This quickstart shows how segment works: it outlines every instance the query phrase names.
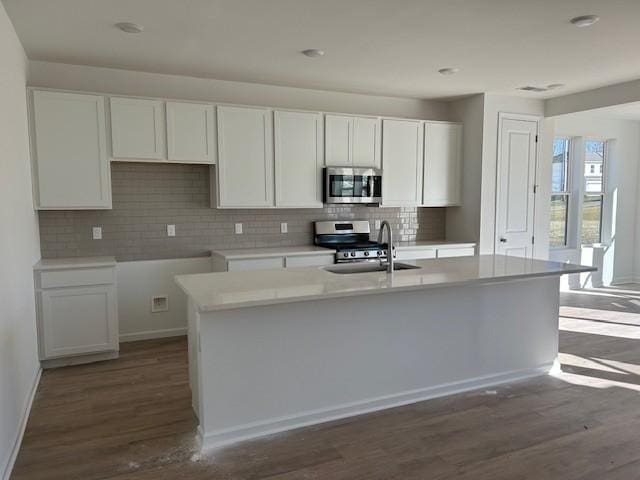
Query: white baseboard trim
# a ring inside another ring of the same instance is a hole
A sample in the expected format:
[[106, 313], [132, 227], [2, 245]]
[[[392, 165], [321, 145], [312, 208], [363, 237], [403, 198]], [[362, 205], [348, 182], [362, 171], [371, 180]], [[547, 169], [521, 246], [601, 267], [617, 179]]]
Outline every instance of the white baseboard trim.
[[178, 336], [183, 336], [187, 335], [187, 327], [181, 327], [179, 328], [175, 328], [159, 330], [145, 331], [131, 333], [121, 334], [119, 335], [119, 339], [120, 343], [142, 340], [171, 337]]
[[250, 423], [227, 429], [215, 430], [207, 434], [198, 426], [198, 434], [202, 450], [217, 448], [243, 441], [298, 428], [410, 404], [435, 398], [491, 386], [522, 380], [533, 377], [547, 374], [555, 368], [557, 363], [553, 362], [539, 367], [502, 373], [410, 391], [334, 406], [319, 410], [311, 411], [284, 417], [278, 417], [258, 422]]
[[42, 368], [39, 366], [32, 381], [31, 388], [23, 409], [22, 415], [12, 450], [8, 458], [6, 465], [2, 466], [2, 480], [9, 480], [20, 449], [27, 423], [40, 380], [42, 372]]
[[617, 285], [633, 283], [637, 283], [638, 279], [631, 276], [627, 277], [619, 277], [615, 278], [611, 281], [610, 285]]

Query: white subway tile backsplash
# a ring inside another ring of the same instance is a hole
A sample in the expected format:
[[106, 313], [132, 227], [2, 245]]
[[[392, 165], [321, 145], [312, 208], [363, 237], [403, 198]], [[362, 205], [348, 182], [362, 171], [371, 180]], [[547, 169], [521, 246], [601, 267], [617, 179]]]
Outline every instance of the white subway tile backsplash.
[[[321, 209], [270, 209], [218, 210], [209, 208], [209, 166], [193, 165], [138, 163], [111, 163], [113, 209], [89, 211], [39, 211], [42, 258], [102, 255], [114, 255], [119, 261], [165, 258], [191, 257], [208, 255], [210, 249], [305, 245], [313, 243], [313, 221], [336, 219], [368, 219], [373, 226], [376, 220], [389, 220], [399, 241], [423, 240], [438, 240], [444, 238], [445, 209], [441, 208], [383, 208], [360, 206], [332, 206]], [[95, 225], [102, 225], [104, 239], [99, 242], [91, 240], [91, 228]], [[167, 237], [166, 224], [176, 224], [176, 237]], [[234, 234], [235, 223], [243, 223], [243, 234]], [[280, 234], [280, 223], [288, 223], [288, 234]]]

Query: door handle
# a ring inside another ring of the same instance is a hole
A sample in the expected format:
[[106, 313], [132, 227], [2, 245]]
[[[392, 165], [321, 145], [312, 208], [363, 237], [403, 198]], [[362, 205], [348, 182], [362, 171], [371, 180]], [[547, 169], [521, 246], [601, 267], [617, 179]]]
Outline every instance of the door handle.
[[507, 239], [503, 237], [502, 237], [498, 240], [502, 243], [507, 243]]

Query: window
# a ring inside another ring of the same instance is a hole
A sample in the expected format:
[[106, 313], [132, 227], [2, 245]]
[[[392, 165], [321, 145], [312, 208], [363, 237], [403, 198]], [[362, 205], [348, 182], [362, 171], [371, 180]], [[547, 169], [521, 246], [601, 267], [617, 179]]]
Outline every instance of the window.
[[604, 193], [604, 184], [605, 158], [606, 142], [602, 141], [588, 140], [585, 143], [585, 159], [584, 192], [581, 223], [581, 241], [582, 245], [600, 243], [602, 240], [602, 216]]
[[567, 138], [555, 138], [553, 144], [551, 203], [551, 211], [550, 220], [549, 239], [551, 247], [563, 247], [567, 245], [568, 210], [570, 193], [569, 186], [570, 140]]

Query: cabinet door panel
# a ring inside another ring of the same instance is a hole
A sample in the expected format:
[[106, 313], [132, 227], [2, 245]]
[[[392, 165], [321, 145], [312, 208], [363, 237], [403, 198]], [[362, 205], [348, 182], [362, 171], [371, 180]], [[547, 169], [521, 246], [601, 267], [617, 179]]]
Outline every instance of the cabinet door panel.
[[99, 96], [45, 91], [33, 91], [32, 125], [32, 142], [34, 153], [34, 159], [36, 204], [38, 209], [60, 209], [111, 208], [111, 191], [109, 162], [106, 149], [105, 111], [104, 98]]
[[325, 115], [325, 164], [328, 166], [350, 166], [352, 162], [353, 117], [337, 115]]
[[472, 247], [466, 247], [464, 248], [452, 248], [438, 249], [437, 256], [439, 258], [448, 258], [468, 256], [475, 256], [475, 249]]
[[218, 166], [217, 185], [218, 207], [274, 207], [273, 144], [273, 130], [272, 111], [267, 109], [221, 106], [217, 108], [218, 118]]
[[125, 159], [165, 159], [165, 149], [164, 106], [163, 101], [131, 98], [121, 98], [114, 97], [110, 98], [111, 113], [112, 147], [114, 158]]
[[293, 208], [300, 207], [322, 207], [322, 131], [321, 114], [310, 112], [275, 111], [275, 142], [276, 206]]
[[380, 167], [380, 122], [378, 118], [358, 117], [354, 117], [353, 122], [352, 162], [354, 166], [361, 167]]
[[331, 265], [335, 263], [335, 254], [330, 254], [324, 255], [306, 255], [286, 256], [286, 268], [298, 267], [321, 266]]
[[46, 358], [117, 350], [117, 321], [115, 291], [113, 286], [74, 288], [45, 290], [41, 291], [42, 305], [42, 323], [44, 339], [44, 352]]
[[384, 119], [382, 135], [383, 197], [383, 206], [414, 206], [420, 204], [422, 200], [422, 174], [423, 152], [423, 129], [421, 121], [406, 120]]
[[214, 121], [215, 111], [212, 105], [188, 103], [167, 102], [166, 106], [167, 120], [167, 138], [168, 160], [189, 163], [215, 163], [217, 148], [215, 141], [215, 128]]
[[273, 269], [284, 268], [284, 257], [270, 257], [268, 258], [240, 259], [236, 260], [229, 260], [227, 267], [228, 271], [245, 271], [256, 270]]
[[436, 206], [459, 205], [461, 200], [460, 192], [462, 151], [462, 126], [458, 124], [434, 123], [425, 123], [424, 188], [423, 205]]

